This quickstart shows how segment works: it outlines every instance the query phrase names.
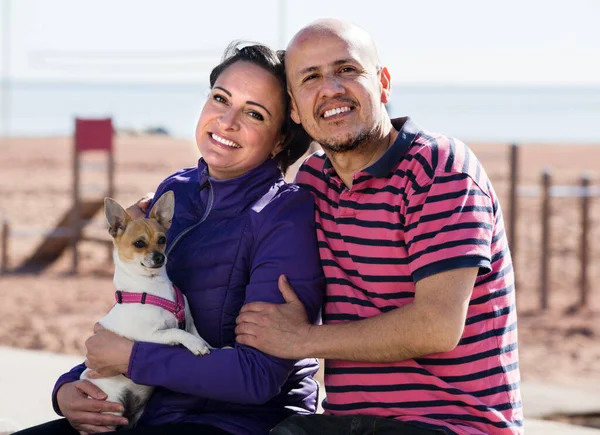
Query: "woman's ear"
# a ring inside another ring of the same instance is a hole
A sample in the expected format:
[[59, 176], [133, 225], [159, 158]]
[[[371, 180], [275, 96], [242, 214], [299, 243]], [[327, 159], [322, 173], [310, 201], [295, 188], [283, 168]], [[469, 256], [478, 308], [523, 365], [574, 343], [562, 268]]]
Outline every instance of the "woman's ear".
[[283, 151], [284, 147], [285, 140], [285, 136], [284, 135], [280, 135], [280, 137], [277, 143], [270, 154], [271, 158], [273, 158]]

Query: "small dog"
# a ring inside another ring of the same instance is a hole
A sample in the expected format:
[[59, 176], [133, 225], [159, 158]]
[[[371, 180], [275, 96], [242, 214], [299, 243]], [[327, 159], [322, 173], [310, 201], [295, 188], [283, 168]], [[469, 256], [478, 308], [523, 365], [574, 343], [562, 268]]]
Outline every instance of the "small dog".
[[[132, 340], [174, 345], [180, 343], [196, 355], [206, 355], [211, 347], [200, 337], [194, 325], [186, 298], [171, 282], [167, 276], [165, 251], [166, 241], [166, 232], [171, 224], [174, 211], [174, 194], [170, 190], [158, 199], [152, 209], [148, 219], [132, 219], [118, 203], [110, 198], [105, 198], [105, 212], [114, 246], [113, 256], [115, 264], [114, 283], [117, 289], [116, 296], [116, 303], [106, 316], [99, 321], [104, 328]], [[106, 378], [92, 379], [86, 376], [88, 369], [81, 374], [81, 379], [87, 379], [95, 384], [107, 394], [107, 401], [121, 403], [125, 410], [123, 414], [129, 421], [129, 427], [133, 427], [141, 415], [144, 407], [153, 391], [153, 387], [134, 384], [129, 378], [122, 375]]]

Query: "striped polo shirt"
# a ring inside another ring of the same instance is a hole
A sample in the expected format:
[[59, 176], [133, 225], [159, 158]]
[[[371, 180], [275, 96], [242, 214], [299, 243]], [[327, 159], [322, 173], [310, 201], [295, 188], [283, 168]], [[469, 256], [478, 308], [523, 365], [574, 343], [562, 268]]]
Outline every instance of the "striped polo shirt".
[[324, 154], [314, 154], [302, 164], [296, 181], [314, 194], [320, 256], [328, 285], [322, 320], [328, 324], [360, 320], [393, 310], [413, 301], [416, 282], [433, 274], [463, 267], [479, 267], [479, 272], [470, 302], [463, 335], [454, 351], [393, 363], [379, 363], [327, 360], [325, 368], [326, 399], [323, 404], [326, 414], [368, 414], [393, 418], [425, 427], [443, 429], [450, 434], [468, 435], [495, 434], [523, 434], [523, 423], [517, 348], [517, 327], [513, 269], [498, 198], [481, 164], [469, 148], [458, 140], [422, 131], [408, 117], [391, 121], [399, 134], [395, 142], [376, 163], [353, 176], [353, 185], [347, 189]]

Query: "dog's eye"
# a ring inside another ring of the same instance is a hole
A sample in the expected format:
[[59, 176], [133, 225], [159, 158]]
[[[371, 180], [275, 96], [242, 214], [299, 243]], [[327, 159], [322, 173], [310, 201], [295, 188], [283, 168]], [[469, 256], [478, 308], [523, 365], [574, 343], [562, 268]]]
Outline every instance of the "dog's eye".
[[145, 247], [147, 246], [146, 243], [142, 240], [137, 240], [137, 241], [133, 243], [133, 246], [140, 249]]
[[157, 243], [160, 245], [162, 245], [166, 243], [166, 238], [163, 236], [162, 236], [158, 239]]

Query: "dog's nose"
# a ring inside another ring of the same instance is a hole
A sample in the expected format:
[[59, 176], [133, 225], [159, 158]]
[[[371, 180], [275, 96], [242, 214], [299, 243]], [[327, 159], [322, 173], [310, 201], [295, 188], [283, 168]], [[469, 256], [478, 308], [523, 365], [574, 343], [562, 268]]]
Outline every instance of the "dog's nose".
[[152, 257], [152, 261], [156, 264], [160, 264], [164, 263], [165, 258], [164, 254], [163, 254], [159, 252], [153, 252]]

